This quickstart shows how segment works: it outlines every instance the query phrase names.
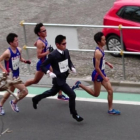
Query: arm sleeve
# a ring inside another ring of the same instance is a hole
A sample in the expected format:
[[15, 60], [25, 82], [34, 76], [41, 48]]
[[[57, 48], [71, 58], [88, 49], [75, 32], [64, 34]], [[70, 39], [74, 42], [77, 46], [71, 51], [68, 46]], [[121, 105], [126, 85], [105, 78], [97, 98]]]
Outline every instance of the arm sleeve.
[[49, 54], [47, 59], [42, 63], [40, 68], [41, 68], [42, 71], [46, 74], [46, 72], [50, 69], [47, 69], [46, 65], [47, 67], [47, 65], [52, 63], [52, 56], [53, 55]]
[[70, 68], [74, 67], [75, 68], [71, 60], [70, 55], [68, 49], [67, 52], [68, 50], [68, 54], [69, 66], [70, 70], [73, 70]]

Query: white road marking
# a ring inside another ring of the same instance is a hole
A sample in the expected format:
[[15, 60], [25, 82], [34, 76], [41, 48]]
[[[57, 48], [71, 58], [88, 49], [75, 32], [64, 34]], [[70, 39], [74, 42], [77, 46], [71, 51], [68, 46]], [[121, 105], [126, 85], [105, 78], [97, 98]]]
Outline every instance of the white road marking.
[[[107, 99], [101, 99], [95, 98], [97, 99], [93, 98], [86, 98], [76, 97], [76, 100], [79, 101], [95, 102], [106, 103], [107, 103]], [[113, 100], [113, 103], [117, 104], [121, 104], [134, 105], [140, 105], [140, 102], [134, 101], [127, 101], [117, 100]], [[37, 94], [29, 94], [25, 97], [33, 97]], [[47, 97], [50, 99], [57, 99], [57, 96], [52, 96], [54, 97]], [[0, 92], [0, 95], [2, 95], [6, 92]], [[15, 93], [14, 93], [15, 95], [17, 94]]]

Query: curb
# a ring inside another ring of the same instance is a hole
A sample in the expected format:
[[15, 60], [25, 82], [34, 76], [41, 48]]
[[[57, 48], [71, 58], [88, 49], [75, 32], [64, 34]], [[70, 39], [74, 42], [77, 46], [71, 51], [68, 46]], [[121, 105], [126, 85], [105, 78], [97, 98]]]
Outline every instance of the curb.
[[[113, 87], [114, 86], [125, 86], [128, 87], [126, 86], [131, 87], [140, 87], [140, 82], [128, 81], [118, 81], [110, 80], [110, 81]], [[77, 79], [80, 81], [87, 82], [85, 83], [92, 84], [92, 81], [88, 79], [79, 78], [75, 79], [77, 78], [67, 78], [70, 80], [77, 81]]]
[[[140, 94], [140, 82], [126, 81], [120, 81], [110, 80], [110, 81], [112, 85], [114, 93], [115, 92], [132, 93], [136, 93]], [[79, 80], [80, 81], [81, 81], [83, 85], [91, 87], [93, 87], [93, 83], [90, 78], [68, 78], [67, 81], [68, 84], [71, 88], [75, 83], [75, 82]], [[43, 77], [39, 82], [39, 83], [31, 85], [31, 86], [36, 87], [40, 87], [44, 88], [46, 87], [51, 88], [52, 86], [52, 78], [48, 78], [47, 76], [43, 76]], [[23, 76], [24, 75], [20, 76], [23, 82], [25, 82], [30, 79], [34, 78], [34, 75], [29, 75]], [[106, 91], [106, 90], [102, 85], [101, 87], [101, 91]]]
[[[111, 81], [112, 86], [125, 87], [130, 87], [128, 88], [133, 87], [140, 88], [140, 82], [128, 81], [120, 81], [110, 80], [110, 83]], [[90, 78], [88, 77], [84, 78], [69, 78], [68, 77], [67, 82], [70, 86], [74, 86], [72, 85], [77, 81], [81, 81], [84, 85], [89, 86], [87, 85], [91, 85], [93, 84]], [[45, 86], [49, 85], [47, 86], [52, 85], [52, 79], [47, 77], [48, 76], [43, 76], [43, 77], [38, 84], [35, 85], [38, 86], [36, 85], [44, 87], [43, 86], [47, 87]], [[34, 75], [28, 75], [24, 76], [20, 76], [23, 81], [24, 82], [25, 82], [30, 79], [34, 78]]]

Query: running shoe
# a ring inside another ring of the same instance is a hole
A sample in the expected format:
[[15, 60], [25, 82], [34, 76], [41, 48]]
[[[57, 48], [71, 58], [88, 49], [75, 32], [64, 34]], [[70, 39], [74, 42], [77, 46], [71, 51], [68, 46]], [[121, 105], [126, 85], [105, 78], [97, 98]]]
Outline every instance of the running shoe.
[[81, 116], [77, 115], [72, 115], [75, 120], [79, 122], [83, 121], [84, 120]]
[[19, 109], [16, 103], [15, 105], [12, 100], [9, 102], [11, 107], [14, 112], [19, 112]]
[[108, 114], [116, 115], [120, 115], [122, 113], [120, 111], [113, 109], [110, 111], [108, 111]]
[[0, 106], [0, 114], [1, 116], [6, 114], [5, 113], [5, 112], [2, 106]]
[[65, 96], [63, 95], [58, 95], [57, 99], [58, 98], [60, 100], [68, 101], [70, 99]]
[[74, 89], [79, 88], [79, 84], [81, 84], [80, 80], [79, 82], [78, 80], [72, 88], [72, 90], [76, 90]]
[[36, 109], [37, 109], [38, 103], [35, 99], [35, 97], [33, 97], [32, 100], [33, 104], [33, 108]]

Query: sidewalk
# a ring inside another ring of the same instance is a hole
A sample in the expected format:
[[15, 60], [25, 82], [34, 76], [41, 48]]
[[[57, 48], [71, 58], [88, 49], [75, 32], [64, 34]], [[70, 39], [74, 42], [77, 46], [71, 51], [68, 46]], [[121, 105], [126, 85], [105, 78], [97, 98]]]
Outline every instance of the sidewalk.
[[[111, 81], [111, 83], [113, 87], [114, 92], [119, 92], [134, 93], [138, 93], [139, 95], [140, 91], [140, 82], [123, 81], [122, 81]], [[72, 87], [77, 80], [81, 81], [84, 85], [92, 87], [92, 82], [89, 78], [85, 79], [81, 78], [77, 79], [78, 78], [68, 78], [67, 81], [68, 84]], [[38, 84], [33, 85], [31, 86], [47, 87], [51, 87], [52, 85], [52, 79], [47, 77], [46, 75], [45, 75]], [[28, 75], [26, 76], [20, 76], [23, 81], [24, 82], [28, 80], [29, 79], [31, 79], [35, 76], [33, 75]], [[102, 87], [101, 90], [104, 91], [105, 91], [104, 87]]]

